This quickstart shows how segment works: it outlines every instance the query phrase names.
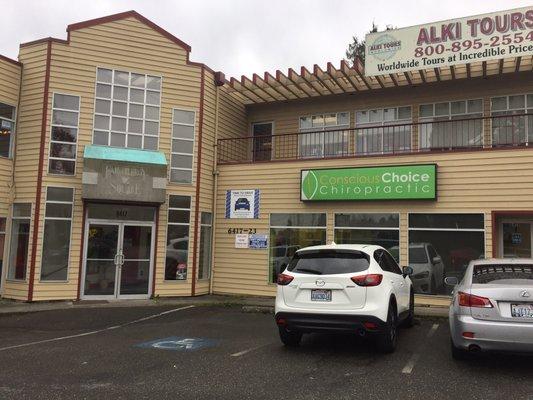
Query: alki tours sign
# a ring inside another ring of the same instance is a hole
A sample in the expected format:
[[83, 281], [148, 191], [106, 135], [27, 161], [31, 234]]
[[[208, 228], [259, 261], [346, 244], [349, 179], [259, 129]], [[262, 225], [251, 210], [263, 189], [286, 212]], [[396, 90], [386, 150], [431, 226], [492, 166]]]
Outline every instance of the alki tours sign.
[[497, 59], [533, 55], [533, 6], [522, 8], [450, 20], [381, 32], [367, 34], [365, 52], [365, 73], [370, 76], [401, 72]]
[[437, 196], [437, 166], [433, 164], [426, 164], [422, 165], [406, 165], [352, 168], [326, 169], [309, 169], [301, 171], [300, 195], [302, 201], [349, 201], [372, 200], [435, 200]]

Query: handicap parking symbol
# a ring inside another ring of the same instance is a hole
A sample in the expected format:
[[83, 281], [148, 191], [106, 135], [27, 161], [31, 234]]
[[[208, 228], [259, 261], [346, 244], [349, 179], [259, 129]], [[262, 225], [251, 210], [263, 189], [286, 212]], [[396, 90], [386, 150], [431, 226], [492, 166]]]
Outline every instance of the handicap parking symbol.
[[202, 338], [178, 337], [168, 337], [166, 338], [158, 339], [151, 341], [142, 343], [135, 345], [135, 347], [144, 348], [151, 348], [163, 350], [180, 351], [193, 351], [198, 350], [204, 348], [213, 347], [217, 344], [217, 340]]

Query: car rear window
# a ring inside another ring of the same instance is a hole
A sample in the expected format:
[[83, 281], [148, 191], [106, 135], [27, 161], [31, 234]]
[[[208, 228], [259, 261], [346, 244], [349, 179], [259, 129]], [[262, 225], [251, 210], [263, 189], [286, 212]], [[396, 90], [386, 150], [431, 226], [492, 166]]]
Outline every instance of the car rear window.
[[516, 285], [525, 284], [533, 284], [533, 265], [476, 265], [473, 270], [472, 283], [477, 284], [518, 284]]
[[325, 275], [351, 273], [362, 272], [369, 268], [369, 255], [358, 251], [322, 250], [318, 251], [309, 251], [297, 253], [289, 263], [288, 270], [293, 272], [314, 274], [319, 275]]

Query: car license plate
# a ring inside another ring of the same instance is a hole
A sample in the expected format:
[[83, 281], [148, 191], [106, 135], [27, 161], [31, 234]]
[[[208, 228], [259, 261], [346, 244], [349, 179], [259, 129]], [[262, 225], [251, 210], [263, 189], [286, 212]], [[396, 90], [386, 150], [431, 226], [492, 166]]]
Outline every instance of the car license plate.
[[511, 304], [511, 313], [513, 317], [528, 318], [533, 318], [533, 303], [529, 304]]
[[331, 290], [319, 289], [314, 289], [312, 290], [311, 291], [311, 301], [317, 301], [328, 302], [332, 300], [332, 292]]

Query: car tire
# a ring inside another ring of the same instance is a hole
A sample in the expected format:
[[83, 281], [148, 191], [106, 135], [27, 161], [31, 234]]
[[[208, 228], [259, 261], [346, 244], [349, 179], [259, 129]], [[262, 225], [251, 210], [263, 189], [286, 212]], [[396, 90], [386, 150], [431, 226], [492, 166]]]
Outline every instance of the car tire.
[[291, 347], [295, 347], [299, 346], [300, 343], [302, 338], [302, 333], [300, 332], [287, 330], [285, 327], [279, 327], [279, 335], [282, 342], [285, 346]]
[[392, 302], [389, 306], [386, 325], [385, 326], [385, 331], [378, 336], [376, 342], [378, 350], [382, 353], [390, 353], [394, 352], [397, 344], [397, 340], [398, 328], [396, 310]]
[[412, 290], [410, 291], [409, 310], [408, 315], [403, 322], [403, 326], [409, 328], [413, 327], [414, 325], [414, 291]]
[[450, 340], [451, 348], [451, 354], [453, 359], [456, 360], [466, 360], [470, 358], [471, 356], [469, 352], [454, 345], [453, 340]]

